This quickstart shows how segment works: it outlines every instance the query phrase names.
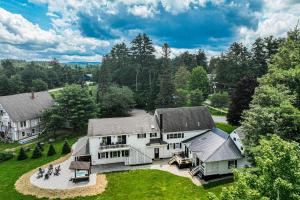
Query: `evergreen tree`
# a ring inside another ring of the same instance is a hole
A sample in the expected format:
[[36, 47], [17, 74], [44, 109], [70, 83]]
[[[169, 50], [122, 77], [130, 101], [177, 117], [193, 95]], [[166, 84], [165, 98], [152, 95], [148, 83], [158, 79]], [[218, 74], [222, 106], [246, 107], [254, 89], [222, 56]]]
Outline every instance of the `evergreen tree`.
[[195, 55], [196, 59], [196, 66], [201, 66], [208, 72], [209, 72], [208, 67], [207, 58], [205, 53], [204, 50], [200, 49], [197, 52], [196, 57]]
[[23, 147], [21, 147], [17, 157], [17, 160], [21, 161], [19, 160], [24, 160], [28, 158], [28, 156], [27, 156]]
[[32, 154], [31, 158], [34, 159], [41, 157], [42, 155], [41, 151], [38, 145], [37, 144]]
[[189, 87], [190, 91], [196, 90], [198, 89], [202, 92], [204, 99], [205, 100], [208, 96], [210, 92], [210, 86], [206, 71], [200, 66], [197, 67], [192, 70], [192, 71], [191, 75], [189, 79]]
[[53, 145], [51, 144], [50, 144], [47, 154], [47, 156], [51, 156], [56, 154], [56, 151]]
[[108, 56], [104, 57], [102, 66], [100, 67], [99, 74], [98, 82], [97, 99], [97, 103], [100, 103], [101, 99], [105, 93], [106, 93], [111, 82], [111, 74], [109, 68], [110, 67], [106, 64], [107, 62], [107, 57]]
[[173, 107], [174, 105], [174, 86], [172, 81], [172, 77], [170, 59], [170, 55], [171, 51], [169, 45], [165, 43], [162, 48], [163, 55], [162, 59], [163, 59], [162, 65], [162, 69], [163, 71], [160, 77], [160, 88], [159, 93], [156, 100], [158, 108], [159, 107]]
[[44, 150], [42, 145], [39, 141], [37, 144], [37, 146], [42, 153]]
[[202, 91], [199, 89], [194, 89], [196, 90], [192, 90], [190, 93], [190, 102], [192, 106], [199, 106], [203, 104], [201, 103], [203, 103], [205, 99], [204, 99]]
[[67, 154], [71, 152], [71, 149], [67, 141], [68, 140], [65, 140], [62, 148], [61, 154]]
[[239, 125], [243, 111], [249, 109], [249, 105], [252, 99], [255, 89], [258, 85], [257, 79], [253, 78], [243, 78], [242, 80], [237, 83], [237, 85], [232, 93], [230, 97], [231, 101], [228, 112], [227, 117], [227, 119], [229, 123], [235, 125]]

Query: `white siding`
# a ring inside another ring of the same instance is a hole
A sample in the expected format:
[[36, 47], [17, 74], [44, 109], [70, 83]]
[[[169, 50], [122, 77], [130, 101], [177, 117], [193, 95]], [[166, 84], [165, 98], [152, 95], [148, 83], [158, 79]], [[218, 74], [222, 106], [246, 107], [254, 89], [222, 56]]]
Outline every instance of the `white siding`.
[[[219, 175], [232, 173], [232, 169], [229, 169], [228, 166], [228, 162], [226, 159], [225, 161], [221, 161], [213, 162], [204, 163], [205, 168], [204, 173], [205, 176], [210, 175]], [[245, 158], [244, 158], [237, 160], [237, 168], [242, 168], [246, 166], [247, 164], [247, 162]]]

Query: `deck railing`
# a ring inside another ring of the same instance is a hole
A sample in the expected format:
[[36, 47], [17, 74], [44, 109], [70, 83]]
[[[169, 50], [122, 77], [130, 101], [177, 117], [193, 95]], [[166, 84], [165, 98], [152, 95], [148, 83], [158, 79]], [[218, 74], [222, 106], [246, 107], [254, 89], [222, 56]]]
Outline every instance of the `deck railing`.
[[107, 145], [100, 144], [100, 145], [99, 149], [102, 150], [112, 149], [123, 148], [129, 148], [129, 145], [125, 144], [121, 144]]

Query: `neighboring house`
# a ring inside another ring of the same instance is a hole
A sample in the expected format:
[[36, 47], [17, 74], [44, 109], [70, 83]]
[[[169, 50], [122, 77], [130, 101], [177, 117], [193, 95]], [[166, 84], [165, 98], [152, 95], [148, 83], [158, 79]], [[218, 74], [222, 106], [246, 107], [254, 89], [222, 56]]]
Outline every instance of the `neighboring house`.
[[47, 108], [53, 105], [53, 100], [51, 96], [48, 92], [37, 92], [35, 93], [25, 93], [0, 97], [0, 135], [3, 140], [7, 140], [24, 142], [37, 137], [40, 132], [41, 132], [42, 128], [40, 124], [40, 117], [42, 112]]
[[214, 122], [207, 108], [203, 107], [184, 107], [180, 108], [169, 108], [157, 109], [153, 116], [141, 110], [134, 110], [130, 117], [94, 119], [89, 119], [88, 131], [88, 135], [78, 142], [73, 153], [77, 160], [85, 160], [90, 155], [91, 165], [97, 165], [115, 163], [123, 163], [126, 165], [135, 165], [151, 163], [154, 159], [170, 158], [175, 155], [182, 154], [185, 160], [186, 158], [194, 167], [192, 175], [198, 174], [201, 170], [199, 168], [195, 173], [195, 168], [201, 164], [207, 167], [203, 171], [203, 176], [212, 175], [218, 175], [231, 173], [231, 167], [243, 167], [243, 156], [231, 138], [229, 134], [223, 132], [215, 127]]

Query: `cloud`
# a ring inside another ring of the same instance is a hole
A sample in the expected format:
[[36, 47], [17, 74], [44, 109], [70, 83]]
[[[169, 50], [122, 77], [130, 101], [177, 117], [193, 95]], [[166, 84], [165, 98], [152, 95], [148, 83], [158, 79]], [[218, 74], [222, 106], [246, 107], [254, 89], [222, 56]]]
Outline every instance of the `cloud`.
[[45, 31], [41, 29], [38, 25], [33, 24], [18, 14], [13, 14], [1, 8], [0, 9], [0, 42], [15, 45], [21, 47], [19, 48], [24, 48], [29, 47], [33, 49], [38, 49], [48, 47], [52, 47], [57, 45], [57, 38], [54, 32], [50, 30], [51, 31]]
[[155, 11], [156, 10], [152, 7], [148, 7], [143, 5], [135, 5], [133, 6], [128, 8], [128, 12], [135, 16], [139, 16], [143, 18], [145, 18], [154, 17]]

